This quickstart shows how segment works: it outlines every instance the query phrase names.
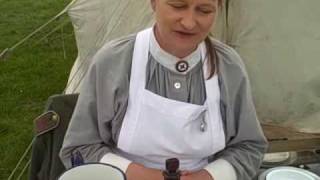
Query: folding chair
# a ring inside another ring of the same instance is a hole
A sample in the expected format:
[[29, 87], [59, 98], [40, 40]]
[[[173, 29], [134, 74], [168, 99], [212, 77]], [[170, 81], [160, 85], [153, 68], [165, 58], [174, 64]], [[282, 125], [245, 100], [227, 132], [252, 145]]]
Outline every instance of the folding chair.
[[32, 152], [31, 163], [29, 174], [29, 180], [55, 180], [66, 170], [59, 157], [59, 152], [63, 142], [64, 136], [66, 131], [75, 106], [78, 98], [78, 94], [71, 94], [69, 95], [56, 95], [49, 97], [45, 110], [45, 113], [36, 118], [35, 123], [35, 129], [36, 135], [33, 144]]

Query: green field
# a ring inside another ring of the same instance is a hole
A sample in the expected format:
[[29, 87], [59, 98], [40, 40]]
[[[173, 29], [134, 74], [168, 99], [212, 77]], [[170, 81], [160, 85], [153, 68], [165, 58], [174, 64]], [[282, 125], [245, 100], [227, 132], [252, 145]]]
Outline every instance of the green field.
[[[33, 122], [34, 118], [41, 114], [47, 99], [51, 95], [63, 92], [71, 68], [77, 53], [72, 26], [68, 19], [67, 15], [64, 15], [28, 41], [15, 49], [6, 59], [6, 61], [0, 61], [0, 180], [7, 179], [21, 156], [31, 141], [33, 134]], [[6, 48], [10, 47], [61, 11], [71, 0], [43, 0], [39, 1], [29, 0], [0, 0], [0, 52]], [[63, 28], [58, 28], [55, 32], [50, 33], [54, 28], [65, 22], [67, 22]], [[27, 179], [25, 175], [22, 179]]]

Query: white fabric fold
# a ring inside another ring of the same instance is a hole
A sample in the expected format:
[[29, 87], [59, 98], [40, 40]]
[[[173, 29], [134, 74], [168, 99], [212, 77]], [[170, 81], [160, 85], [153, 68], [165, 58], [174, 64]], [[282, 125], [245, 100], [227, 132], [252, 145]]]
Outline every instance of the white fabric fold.
[[237, 180], [237, 178], [235, 170], [233, 166], [227, 161], [223, 159], [219, 159], [215, 161], [208, 164], [204, 169], [209, 172], [209, 173], [213, 178], [215, 180]]
[[112, 153], [108, 153], [106, 154], [101, 158], [100, 162], [103, 163], [109, 164], [117, 167], [125, 173], [126, 173], [126, 171], [130, 163], [132, 163], [133, 162], [116, 154]]

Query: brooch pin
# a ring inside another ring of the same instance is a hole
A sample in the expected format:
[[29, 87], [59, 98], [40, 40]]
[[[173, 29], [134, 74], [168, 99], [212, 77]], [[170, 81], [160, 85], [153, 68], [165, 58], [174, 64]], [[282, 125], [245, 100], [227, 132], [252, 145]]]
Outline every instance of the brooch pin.
[[188, 62], [183, 60], [179, 61], [176, 63], [176, 70], [179, 72], [184, 72], [188, 70], [189, 66]]

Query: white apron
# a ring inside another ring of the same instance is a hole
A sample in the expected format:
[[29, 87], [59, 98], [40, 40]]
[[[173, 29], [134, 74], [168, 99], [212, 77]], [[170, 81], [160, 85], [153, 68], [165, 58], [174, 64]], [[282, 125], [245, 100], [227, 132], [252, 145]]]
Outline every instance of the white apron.
[[[166, 98], [153, 93], [145, 89], [146, 75], [146, 67], [148, 59], [150, 34], [153, 33], [151, 28], [146, 30], [139, 32], [136, 38], [133, 55], [129, 93], [128, 107], [123, 122], [120, 132], [117, 146], [120, 150], [120, 154], [125, 157], [134, 162], [140, 163], [147, 167], [165, 170], [165, 160], [169, 158], [178, 158], [180, 161], [180, 170], [199, 170], [208, 164], [208, 157], [225, 148], [225, 135], [223, 129], [220, 111], [220, 94], [217, 76], [205, 81], [207, 98], [204, 105], [197, 105], [178, 101]], [[205, 57], [205, 47], [202, 43], [202, 57]], [[205, 129], [202, 128], [205, 124]]]

